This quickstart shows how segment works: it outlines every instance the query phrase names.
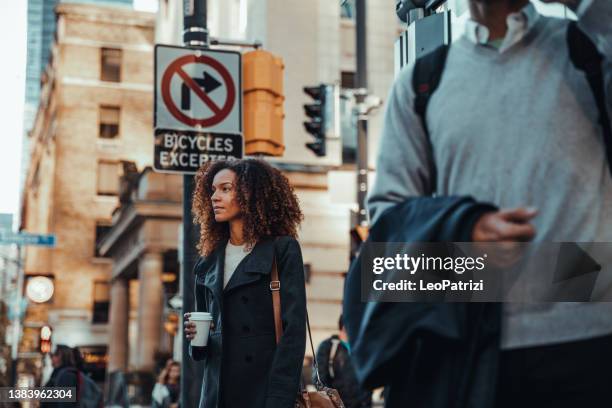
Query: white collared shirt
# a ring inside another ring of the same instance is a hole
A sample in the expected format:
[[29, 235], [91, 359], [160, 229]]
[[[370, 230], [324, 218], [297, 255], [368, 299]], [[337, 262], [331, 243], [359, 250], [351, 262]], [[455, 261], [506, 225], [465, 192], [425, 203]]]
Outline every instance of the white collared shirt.
[[[497, 48], [500, 54], [506, 51], [512, 46], [520, 41], [537, 21], [540, 16], [534, 5], [530, 2], [519, 12], [508, 14], [507, 21], [508, 31], [498, 48], [496, 44], [489, 41], [490, 33], [489, 29], [485, 26], [471, 19], [467, 21], [465, 28], [465, 34], [467, 38], [475, 44], [491, 46]], [[579, 16], [585, 12], [594, 0], [581, 0], [575, 12]]]
[[[508, 29], [506, 35], [498, 49], [499, 53], [503, 53], [513, 45], [519, 42], [526, 34], [529, 30], [537, 21], [540, 16], [533, 4], [528, 3], [521, 11], [509, 14], [507, 18], [507, 23]], [[476, 44], [494, 46], [496, 45], [490, 43], [489, 39], [490, 35], [489, 29], [485, 26], [471, 19], [467, 21], [465, 34], [468, 39]]]

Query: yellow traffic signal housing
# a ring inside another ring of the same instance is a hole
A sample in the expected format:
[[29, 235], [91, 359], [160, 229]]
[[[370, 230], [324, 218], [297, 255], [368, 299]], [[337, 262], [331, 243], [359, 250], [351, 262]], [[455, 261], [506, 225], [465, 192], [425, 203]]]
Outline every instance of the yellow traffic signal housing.
[[245, 150], [246, 155], [253, 155], [260, 154], [270, 156], [282, 156], [285, 150], [283, 134], [284, 108], [283, 80], [284, 66], [282, 59], [264, 50], [256, 50], [243, 54], [243, 95]]

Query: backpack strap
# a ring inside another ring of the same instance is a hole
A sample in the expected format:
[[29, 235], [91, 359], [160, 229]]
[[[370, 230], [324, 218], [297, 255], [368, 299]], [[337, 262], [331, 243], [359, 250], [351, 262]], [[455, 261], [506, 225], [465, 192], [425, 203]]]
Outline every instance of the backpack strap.
[[449, 45], [442, 45], [433, 51], [417, 59], [415, 63], [412, 81], [413, 89], [415, 93], [414, 110], [420, 118], [424, 129], [427, 131], [426, 116], [427, 108], [431, 95], [434, 93], [438, 86], [444, 70], [449, 48]]
[[570, 59], [577, 70], [583, 71], [588, 82], [595, 100], [599, 115], [599, 123], [601, 127], [610, 173], [612, 177], [612, 126], [606, 103], [606, 98], [604, 74], [603, 69], [604, 58], [590, 38], [581, 30], [576, 22], [570, 22], [568, 26], [567, 35], [567, 40]]
[[340, 345], [340, 340], [332, 337], [331, 342], [331, 346], [329, 355], [328, 360], [328, 369], [330, 376], [331, 380], [335, 378], [335, 374], [334, 372], [333, 365], [338, 349], [339, 343]]
[[[439, 85], [445, 66], [449, 48], [449, 45], [442, 45], [433, 51], [417, 59], [413, 70], [412, 85], [415, 95], [414, 106], [414, 110], [421, 120], [421, 124], [426, 134], [431, 148], [431, 143], [426, 118], [427, 108], [431, 97]], [[437, 170], [434, 163], [431, 170], [432, 174], [432, 186], [436, 185]]]
[[77, 382], [77, 400], [80, 404], [81, 400], [83, 391], [83, 378], [82, 373], [78, 370], [76, 370]]

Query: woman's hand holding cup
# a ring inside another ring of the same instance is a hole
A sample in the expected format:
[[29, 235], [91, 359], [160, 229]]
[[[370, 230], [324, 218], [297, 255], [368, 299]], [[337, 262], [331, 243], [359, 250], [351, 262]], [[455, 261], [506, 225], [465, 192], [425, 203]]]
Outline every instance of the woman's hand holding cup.
[[186, 338], [190, 341], [194, 338], [197, 332], [195, 323], [190, 321], [190, 317], [191, 313], [188, 312], [184, 314], [184, 330]]
[[[197, 327], [195, 322], [191, 320], [191, 312], [184, 313], [184, 330], [186, 338], [191, 341], [196, 337], [197, 333]], [[214, 329], [214, 324], [212, 321], [212, 316], [207, 313], [199, 313], [199, 315], [205, 315], [204, 321], [200, 320], [203, 317], [201, 316], [199, 320], [201, 326], [204, 322], [205, 331], [204, 342], [203, 346], [207, 344], [208, 331]]]

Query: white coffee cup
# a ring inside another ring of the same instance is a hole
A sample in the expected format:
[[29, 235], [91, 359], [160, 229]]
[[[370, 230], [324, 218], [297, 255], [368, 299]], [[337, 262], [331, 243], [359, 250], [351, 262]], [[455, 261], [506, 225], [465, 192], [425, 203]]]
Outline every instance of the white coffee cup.
[[195, 337], [191, 341], [191, 345], [198, 347], [203, 347], [207, 345], [209, 334], [210, 327], [212, 320], [212, 314], [205, 312], [191, 312], [189, 321], [195, 323], [196, 327], [196, 333]]

